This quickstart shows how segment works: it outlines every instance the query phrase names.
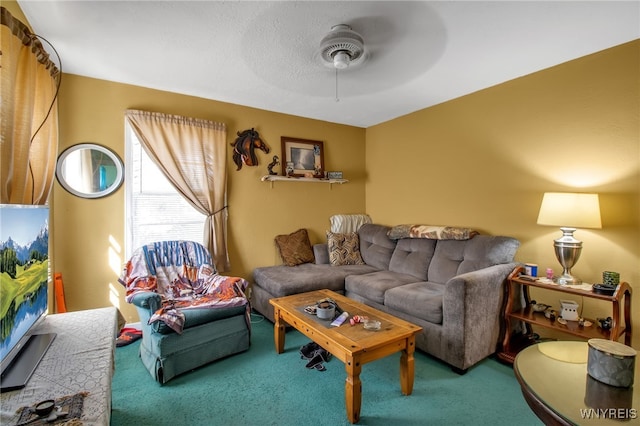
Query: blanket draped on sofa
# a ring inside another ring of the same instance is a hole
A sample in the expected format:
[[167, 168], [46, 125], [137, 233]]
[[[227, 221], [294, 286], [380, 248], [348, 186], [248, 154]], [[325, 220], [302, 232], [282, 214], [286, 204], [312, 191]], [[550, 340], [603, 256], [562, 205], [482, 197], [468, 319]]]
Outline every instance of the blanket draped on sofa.
[[420, 225], [398, 225], [391, 228], [388, 233], [388, 237], [393, 240], [397, 240], [405, 238], [423, 238], [439, 240], [467, 240], [472, 238], [479, 233], [478, 232], [469, 228], [446, 226]]
[[331, 232], [338, 233], [345, 233], [356, 232], [363, 225], [368, 223], [372, 223], [370, 216], [366, 214], [338, 214], [330, 217]]

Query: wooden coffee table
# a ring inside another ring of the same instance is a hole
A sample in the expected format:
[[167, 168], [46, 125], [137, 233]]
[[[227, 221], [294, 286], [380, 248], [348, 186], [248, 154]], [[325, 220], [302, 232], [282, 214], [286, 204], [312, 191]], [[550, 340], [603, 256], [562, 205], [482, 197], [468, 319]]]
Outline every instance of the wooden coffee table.
[[[285, 326], [288, 324], [308, 337], [344, 363], [347, 375], [345, 386], [345, 394], [347, 417], [351, 423], [358, 423], [360, 415], [362, 390], [360, 376], [362, 365], [401, 351], [400, 366], [400, 380], [401, 390], [404, 395], [410, 395], [413, 389], [414, 375], [414, 363], [415, 335], [421, 331], [420, 327], [355, 301], [329, 290], [318, 290], [269, 300], [274, 308], [275, 325], [274, 330], [275, 347], [278, 354], [284, 352], [285, 334]], [[362, 315], [381, 322], [381, 330], [374, 331], [366, 330], [361, 323], [351, 326], [348, 320], [339, 327], [329, 327], [330, 321], [323, 321], [304, 312], [303, 308], [327, 297], [333, 299], [342, 310], [352, 315]]]

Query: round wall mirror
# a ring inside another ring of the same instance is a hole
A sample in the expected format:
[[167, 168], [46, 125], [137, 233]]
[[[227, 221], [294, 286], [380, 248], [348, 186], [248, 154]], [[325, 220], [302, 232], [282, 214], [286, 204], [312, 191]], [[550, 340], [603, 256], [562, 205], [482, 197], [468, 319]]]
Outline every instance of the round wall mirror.
[[58, 158], [56, 169], [56, 176], [59, 183], [69, 192], [79, 197], [86, 198], [98, 198], [106, 196], [117, 190], [122, 183], [124, 178], [122, 161], [116, 153], [101, 145], [90, 143], [81, 143], [70, 147], [63, 151]]

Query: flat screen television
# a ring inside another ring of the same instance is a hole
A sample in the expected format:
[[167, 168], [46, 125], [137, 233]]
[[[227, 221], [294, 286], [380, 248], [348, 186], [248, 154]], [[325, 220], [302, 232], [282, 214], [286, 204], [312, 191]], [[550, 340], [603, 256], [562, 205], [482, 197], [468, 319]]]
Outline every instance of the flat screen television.
[[24, 387], [55, 337], [55, 333], [45, 334], [35, 334], [34, 329], [44, 319], [48, 312], [49, 255], [48, 251], [49, 229], [49, 206], [0, 204], [0, 383], [1, 393]]

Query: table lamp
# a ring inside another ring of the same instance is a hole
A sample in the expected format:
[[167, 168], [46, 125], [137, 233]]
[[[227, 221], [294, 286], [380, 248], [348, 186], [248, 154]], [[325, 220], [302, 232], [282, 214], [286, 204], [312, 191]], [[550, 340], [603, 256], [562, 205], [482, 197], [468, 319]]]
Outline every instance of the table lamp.
[[540, 208], [537, 224], [544, 225], [559, 226], [563, 233], [562, 237], [554, 240], [554, 247], [556, 256], [563, 269], [562, 274], [554, 278], [554, 282], [564, 285], [569, 284], [579, 284], [583, 281], [571, 274], [571, 268], [578, 262], [582, 249], [582, 242], [574, 238], [573, 234], [577, 228], [601, 228], [601, 220], [598, 194], [578, 193], [545, 193]]

